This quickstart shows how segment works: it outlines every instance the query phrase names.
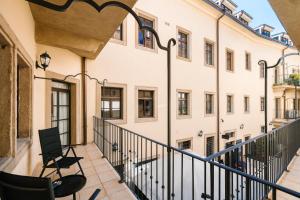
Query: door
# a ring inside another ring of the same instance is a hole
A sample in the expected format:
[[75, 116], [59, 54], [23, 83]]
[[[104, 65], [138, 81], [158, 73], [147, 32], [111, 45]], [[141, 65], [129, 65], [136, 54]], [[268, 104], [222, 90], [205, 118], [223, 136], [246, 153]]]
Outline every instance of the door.
[[62, 145], [66, 145], [70, 144], [71, 139], [70, 128], [70, 118], [71, 114], [70, 107], [70, 85], [66, 83], [58, 82], [52, 82], [52, 92], [51, 121], [51, 126], [54, 127], [58, 127]]

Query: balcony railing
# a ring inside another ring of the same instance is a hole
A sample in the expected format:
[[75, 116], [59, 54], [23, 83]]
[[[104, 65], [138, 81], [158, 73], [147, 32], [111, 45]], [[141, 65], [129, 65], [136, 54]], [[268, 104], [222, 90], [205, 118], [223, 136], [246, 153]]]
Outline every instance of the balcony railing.
[[285, 119], [298, 119], [300, 117], [300, 113], [299, 110], [286, 110], [285, 113]]
[[[225, 165], [240, 171], [275, 184], [286, 170], [291, 161], [297, 153], [300, 147], [299, 135], [300, 125], [300, 120], [296, 120], [278, 129], [273, 130], [267, 134], [264, 134], [239, 144], [228, 148], [207, 158], [212, 161], [222, 161]], [[259, 191], [251, 191], [257, 195], [266, 197], [271, 189], [268, 185], [262, 185], [262, 187], [257, 188]]]
[[[192, 153], [184, 151], [178, 149], [153, 140], [98, 118], [94, 116], [94, 141], [109, 162], [120, 176], [120, 182], [126, 183], [127, 185], [139, 199], [150, 199], [169, 200], [186, 199], [190, 200], [199, 199], [260, 199], [264, 196], [263, 192], [259, 193], [261, 189], [267, 186], [271, 193], [274, 200], [277, 196], [277, 191], [281, 191], [286, 194], [300, 198], [300, 193], [291, 190], [262, 179], [255, 174], [249, 173], [236, 167], [220, 163], [219, 160], [202, 158]], [[217, 157], [222, 157], [222, 153]], [[288, 162], [288, 158], [284, 162]], [[233, 154], [229, 152], [226, 154]]]

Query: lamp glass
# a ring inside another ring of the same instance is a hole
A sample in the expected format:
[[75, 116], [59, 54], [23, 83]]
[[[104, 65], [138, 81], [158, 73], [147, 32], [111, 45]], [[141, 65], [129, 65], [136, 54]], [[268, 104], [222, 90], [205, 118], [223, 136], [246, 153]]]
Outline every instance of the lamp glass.
[[41, 65], [45, 68], [49, 66], [51, 59], [51, 58], [47, 52], [44, 53], [40, 55], [40, 59]]

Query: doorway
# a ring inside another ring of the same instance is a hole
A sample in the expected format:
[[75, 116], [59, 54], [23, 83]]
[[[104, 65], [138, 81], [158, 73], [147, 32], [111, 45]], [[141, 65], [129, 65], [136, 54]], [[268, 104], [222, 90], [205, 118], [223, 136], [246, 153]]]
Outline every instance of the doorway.
[[53, 81], [52, 83], [51, 106], [51, 126], [54, 127], [58, 127], [62, 145], [67, 145], [71, 144], [71, 113], [70, 104], [71, 106], [70, 93], [70, 84], [62, 82], [57, 82]]

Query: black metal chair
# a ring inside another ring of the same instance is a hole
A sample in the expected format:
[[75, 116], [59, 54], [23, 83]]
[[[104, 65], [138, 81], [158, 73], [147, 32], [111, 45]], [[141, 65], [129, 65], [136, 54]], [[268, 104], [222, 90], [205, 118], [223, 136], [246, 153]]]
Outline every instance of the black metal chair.
[[[66, 169], [73, 165], [77, 163], [79, 167], [79, 171], [75, 174], [78, 174], [80, 171], [83, 176], [85, 174], [84, 173], [81, 166], [79, 161], [84, 158], [82, 157], [77, 157], [77, 156], [73, 147], [75, 146], [71, 145], [64, 146], [64, 149], [67, 148], [65, 155], [63, 155], [63, 147], [61, 144], [61, 142], [58, 128], [56, 126], [55, 128], [51, 128], [42, 130], [39, 130], [39, 135], [43, 161], [43, 168], [40, 177], [42, 177], [44, 173], [46, 168], [51, 168], [56, 169], [56, 170], [46, 175], [46, 177], [56, 171], [59, 175], [61, 179], [62, 177], [60, 170], [61, 169]], [[68, 155], [71, 149], [74, 155], [73, 157], [69, 157]]]
[[[0, 200], [19, 200], [23, 199], [28, 200], [55, 200], [54, 189], [52, 184], [50, 178], [44, 178], [24, 176], [16, 175], [3, 172], [0, 172]], [[89, 199], [89, 200], [93, 200], [97, 197], [100, 192], [100, 189], [96, 189], [95, 191]]]

